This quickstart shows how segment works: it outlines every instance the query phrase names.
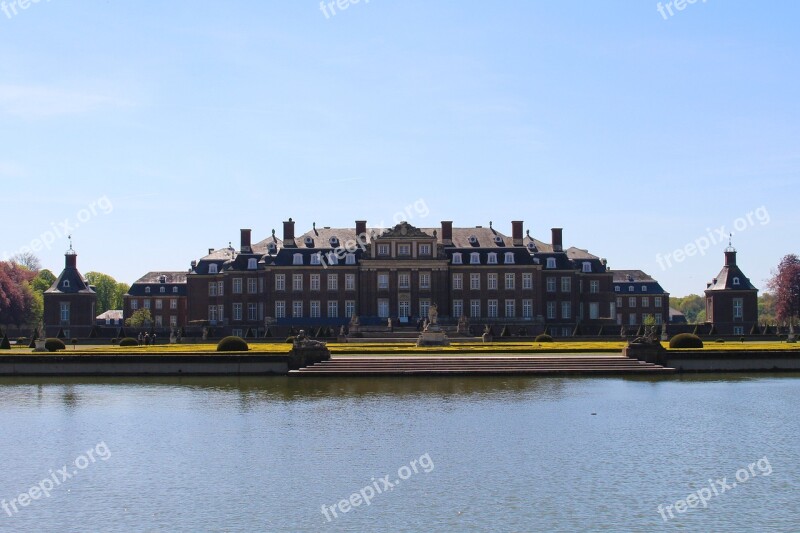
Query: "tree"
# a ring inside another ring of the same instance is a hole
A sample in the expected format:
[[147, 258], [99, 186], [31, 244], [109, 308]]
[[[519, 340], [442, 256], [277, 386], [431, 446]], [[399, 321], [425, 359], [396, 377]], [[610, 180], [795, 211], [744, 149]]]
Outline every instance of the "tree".
[[39, 270], [36, 276], [32, 281], [32, 288], [39, 293], [43, 293], [50, 288], [57, 279], [57, 278], [51, 271], [47, 269], [42, 269], [44, 270]]
[[[679, 310], [684, 314], [688, 323], [694, 323], [706, 320], [705, 319], [705, 299], [701, 296], [694, 294], [683, 297], [669, 297], [670, 306]], [[699, 316], [702, 311], [702, 318]]]
[[33, 272], [12, 262], [0, 262], [0, 324], [21, 326], [33, 318], [31, 311], [34, 307], [33, 291], [30, 284], [35, 276]]
[[758, 316], [761, 323], [770, 324], [776, 324], [775, 307], [775, 295], [769, 292], [765, 292], [758, 296]]
[[122, 309], [123, 305], [123, 297], [130, 287], [127, 284], [118, 282], [112, 277], [106, 274], [95, 272], [89, 272], [86, 276], [88, 283], [94, 286], [97, 294], [97, 313], [100, 314], [108, 310], [115, 310]]
[[149, 309], [141, 308], [134, 312], [125, 322], [126, 326], [135, 328], [139, 328], [147, 326], [152, 322], [152, 316]]
[[773, 276], [767, 283], [768, 288], [775, 296], [775, 310], [776, 318], [781, 322], [788, 322], [792, 327], [794, 319], [800, 312], [800, 258], [794, 254], [789, 254], [782, 258], [776, 270], [773, 271]]
[[10, 258], [10, 261], [35, 273], [41, 269], [41, 261], [33, 252], [21, 252], [14, 255]]

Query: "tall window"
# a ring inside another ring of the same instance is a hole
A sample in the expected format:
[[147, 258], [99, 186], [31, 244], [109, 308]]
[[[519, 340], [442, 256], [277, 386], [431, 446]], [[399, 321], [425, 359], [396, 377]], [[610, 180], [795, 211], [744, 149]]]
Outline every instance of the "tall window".
[[739, 319], [743, 318], [743, 298], [733, 298], [733, 319]]
[[256, 294], [257, 292], [257, 283], [258, 283], [256, 278], [248, 278], [247, 281], [247, 292], [250, 294]]
[[453, 274], [452, 277], [452, 286], [454, 290], [461, 290], [463, 287], [463, 274], [459, 273], [457, 274]]
[[311, 274], [310, 277], [310, 290], [313, 291], [319, 291], [320, 289], [320, 275], [318, 274]]
[[515, 274], [513, 273], [506, 273], [505, 276], [505, 289], [507, 290], [511, 290], [515, 289]]
[[569, 277], [562, 277], [561, 280], [561, 292], [570, 292], [571, 290], [571, 278]]
[[488, 318], [498, 318], [498, 300], [494, 299], [489, 299], [487, 303], [488, 307], [487, 308], [487, 314]]
[[381, 318], [385, 318], [389, 317], [389, 300], [385, 298], [380, 298], [377, 303], [378, 305], [378, 316]]
[[479, 290], [480, 288], [480, 274], [478, 273], [471, 273], [470, 276], [470, 289], [473, 290]]
[[[60, 302], [60, 320], [63, 322], [68, 322], [70, 319], [70, 302]], [[137, 300], [133, 300], [132, 305], [132, 309], [136, 308], [135, 304]]]
[[410, 301], [406, 300], [400, 300], [398, 308], [399, 313], [398, 316], [401, 317], [410, 317]]
[[171, 315], [169, 319], [169, 323], [170, 327], [177, 327], [177, 316], [175, 315]]
[[641, 306], [644, 307], [649, 307], [649, 298], [647, 297], [642, 297], [641, 300]]
[[409, 256], [410, 254], [410, 245], [408, 244], [399, 244], [398, 247], [398, 255], [403, 256]]
[[248, 303], [247, 306], [247, 312], [248, 314], [247, 319], [250, 321], [254, 321], [258, 320], [257, 305], [254, 303]]
[[284, 291], [285, 289], [285, 274], [276, 274], [275, 277], [275, 290], [278, 291]]
[[338, 318], [338, 301], [334, 300], [330, 300], [329, 302], [328, 300], [328, 312], [327, 314], [328, 318]]
[[138, 300], [134, 299], [131, 300], [131, 306], [130, 304], [131, 310], [133, 310], [134, 311], [138, 309]]
[[419, 274], [420, 289], [430, 289], [430, 273], [425, 273], [423, 272]]
[[242, 319], [242, 303], [233, 303], [232, 308], [232, 319], [235, 321], [241, 321]]
[[208, 295], [214, 297], [212, 296], [217, 296], [217, 283], [215, 282], [210, 282], [208, 288], [209, 290]]
[[296, 318], [302, 318], [303, 316], [303, 301], [296, 300], [294, 301], [293, 302], [293, 317]]
[[211, 304], [208, 308], [208, 319], [210, 323], [215, 324], [217, 320], [217, 306]]
[[459, 300], [453, 300], [452, 305], [452, 313], [454, 318], [460, 318], [463, 314], [463, 300], [457, 299]]
[[532, 310], [532, 299], [522, 299], [522, 314], [523, 318], [527, 319], [531, 319], [533, 315]]
[[592, 319], [598, 319], [599, 317], [599, 303], [597, 302], [590, 302], [589, 307], [589, 318]]
[[170, 301], [170, 309], [177, 309], [178, 307], [178, 302], [177, 298], [171, 298]]
[[409, 289], [410, 287], [410, 275], [407, 273], [399, 273], [398, 276], [398, 285], [399, 289]]
[[160, 299], [156, 299], [155, 302], [155, 309], [159, 310], [162, 309], [163, 303], [164, 302]]
[[338, 275], [336, 274], [328, 274], [327, 279], [327, 289], [330, 291], [334, 291], [338, 290]]
[[319, 300], [312, 300], [310, 303], [310, 318], [320, 318], [321, 314], [321, 306]]
[[419, 300], [419, 315], [427, 318], [431, 303], [430, 299], [424, 298]]
[[350, 291], [355, 290], [355, 275], [353, 274], [345, 274], [345, 290], [346, 290]]
[[554, 277], [547, 277], [546, 280], [546, 291], [549, 292], [555, 292], [556, 290], [556, 278]]
[[320, 265], [321, 263], [321, 254], [319, 251], [318, 253], [312, 254], [310, 257], [310, 264], [313, 265]]
[[546, 305], [546, 314], [548, 319], [555, 319], [556, 317], [556, 303], [551, 301], [549, 301]]
[[523, 273], [522, 276], [522, 288], [525, 289], [532, 289], [533, 287], [533, 278], [532, 273]]
[[210, 264], [208, 268], [209, 275], [210, 274], [217, 274], [218, 272], [218, 265], [216, 264]]
[[496, 290], [498, 287], [498, 278], [496, 273], [488, 273], [487, 276], [487, 288], [490, 290]]
[[561, 305], [561, 309], [562, 319], [570, 319], [571, 317], [571, 302], [562, 302]]
[[590, 280], [590, 293], [599, 293], [599, 280]]
[[346, 300], [345, 303], [345, 317], [350, 318], [355, 314], [355, 301], [353, 300]]
[[217, 313], [218, 319], [220, 322], [224, 321], [225, 312], [224, 311], [224, 305], [218, 303], [217, 308]]
[[636, 298], [634, 297], [630, 297], [628, 303], [630, 308], [635, 308], [636, 306]]
[[505, 318], [514, 318], [516, 315], [516, 300], [512, 299], [505, 299]]
[[381, 289], [388, 289], [389, 287], [389, 275], [385, 273], [381, 273], [377, 275], [378, 284], [378, 288]]
[[232, 293], [235, 294], [241, 294], [242, 292], [242, 278], [233, 278], [232, 283]]
[[472, 299], [470, 302], [470, 318], [480, 318], [481, 314], [481, 303], [479, 299]]
[[293, 274], [293, 290], [296, 291], [302, 291], [303, 289], [303, 275], [301, 274]]
[[148, 299], [144, 299], [144, 308], [146, 309], [150, 309], [151, 307], [151, 301]]
[[661, 308], [662, 306], [662, 297], [654, 297], [654, 306], [658, 308]]
[[217, 292], [218, 296], [223, 296], [225, 291], [224, 290], [224, 282], [222, 281], [218, 281], [217, 284]]

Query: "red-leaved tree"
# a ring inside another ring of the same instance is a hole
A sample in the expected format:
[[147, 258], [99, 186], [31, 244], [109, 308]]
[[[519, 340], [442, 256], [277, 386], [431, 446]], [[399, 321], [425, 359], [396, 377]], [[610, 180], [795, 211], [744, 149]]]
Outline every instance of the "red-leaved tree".
[[775, 295], [775, 306], [776, 318], [781, 322], [788, 322], [792, 324], [794, 319], [800, 312], [800, 258], [794, 254], [789, 254], [782, 258], [777, 268], [773, 273], [773, 277], [767, 282], [767, 287]]
[[0, 262], [0, 324], [6, 325], [13, 324], [19, 326], [29, 321], [31, 317], [31, 311], [33, 307], [33, 295], [30, 284], [36, 274], [25, 268], [10, 262]]

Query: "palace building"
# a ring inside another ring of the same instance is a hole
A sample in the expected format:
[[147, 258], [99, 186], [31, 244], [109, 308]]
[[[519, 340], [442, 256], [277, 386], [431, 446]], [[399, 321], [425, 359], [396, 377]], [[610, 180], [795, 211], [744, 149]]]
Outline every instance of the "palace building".
[[706, 303], [706, 321], [710, 323], [717, 334], [724, 335], [745, 335], [757, 332], [758, 322], [758, 290], [744, 274], [737, 264], [736, 258], [737, 254], [736, 250], [729, 244], [724, 253], [725, 261], [721, 271], [708, 283], [705, 291]]

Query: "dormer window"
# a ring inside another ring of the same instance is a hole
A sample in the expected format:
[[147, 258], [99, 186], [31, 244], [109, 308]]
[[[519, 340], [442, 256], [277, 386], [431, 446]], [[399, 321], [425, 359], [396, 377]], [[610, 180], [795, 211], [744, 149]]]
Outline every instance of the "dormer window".
[[173, 293], [178, 293], [178, 287], [173, 287], [172, 290]]
[[210, 264], [208, 270], [209, 274], [217, 274], [218, 272], [218, 265], [216, 264]]
[[346, 262], [345, 260], [346, 265], [354, 265], [356, 264], [355, 255], [354, 253], [349, 253], [345, 256]]
[[150, 294], [151, 293], [151, 289], [148, 285], [148, 287], [145, 287], [145, 292], [146, 294]]
[[548, 257], [546, 263], [546, 268], [551, 269], [557, 268], [556, 267], [556, 259], [552, 257]]
[[294, 255], [293, 253], [293, 265], [303, 265], [303, 255], [299, 253], [295, 253]]
[[274, 242], [270, 242], [267, 246], [268, 252], [271, 253], [271, 254], [276, 252], [277, 248], [276, 244]]
[[474, 252], [470, 254], [470, 264], [480, 264], [480, 257], [479, 253], [475, 252]]
[[338, 263], [339, 258], [336, 252], [329, 252], [327, 255], [327, 263], [330, 265], [337, 265]]
[[332, 236], [329, 240], [329, 242], [330, 246], [334, 248], [338, 246], [339, 242], [339, 240], [336, 236]]
[[458, 252], [459, 253], [453, 253], [452, 258], [452, 264], [463, 264], [462, 261], [462, 253]]
[[504, 260], [505, 264], [514, 264], [514, 256], [513, 252], [506, 252], [505, 255]]
[[158, 292], [163, 293], [167, 292], [165, 287], [160, 287], [160, 291]]
[[591, 263], [589, 262], [583, 262], [582, 267], [582, 272], [586, 273], [590, 273], [592, 272]]
[[488, 264], [497, 264], [497, 253], [492, 252], [488, 254], [487, 263]]
[[648, 286], [644, 285], [642, 287], [642, 292], [647, 292], [647, 287]]
[[311, 255], [310, 262], [311, 265], [320, 265], [321, 263], [321, 256], [320, 252], [315, 254]]
[[733, 278], [733, 282], [732, 284], [736, 286], [740, 285], [740, 279], [739, 277], [735, 277]]
[[248, 269], [251, 270], [256, 270], [257, 268], [257, 259], [253, 258], [249, 258], [248, 261]]
[[635, 289], [633, 285], [629, 285], [628, 287], [628, 291], [630, 292], [634, 292]]
[[620, 285], [619, 287], [618, 285], [614, 287], [615, 291], [616, 292], [620, 292]]
[[537, 248], [534, 242], [530, 241], [527, 245], [529, 252], [536, 252], [537, 250]]
[[473, 245], [477, 245], [478, 244], [478, 240], [476, 236], [474, 235], [472, 235], [468, 237], [468, 242]]
[[497, 235], [494, 238], [494, 242], [498, 245], [502, 246], [504, 243], [503, 239], [501, 236]]
[[70, 284], [69, 280], [63, 280], [62, 285], [62, 287], [67, 288], [71, 287], [70, 286]]
[[314, 242], [313, 238], [309, 236], [304, 239], [305, 244], [309, 247], [313, 247], [314, 243]]

